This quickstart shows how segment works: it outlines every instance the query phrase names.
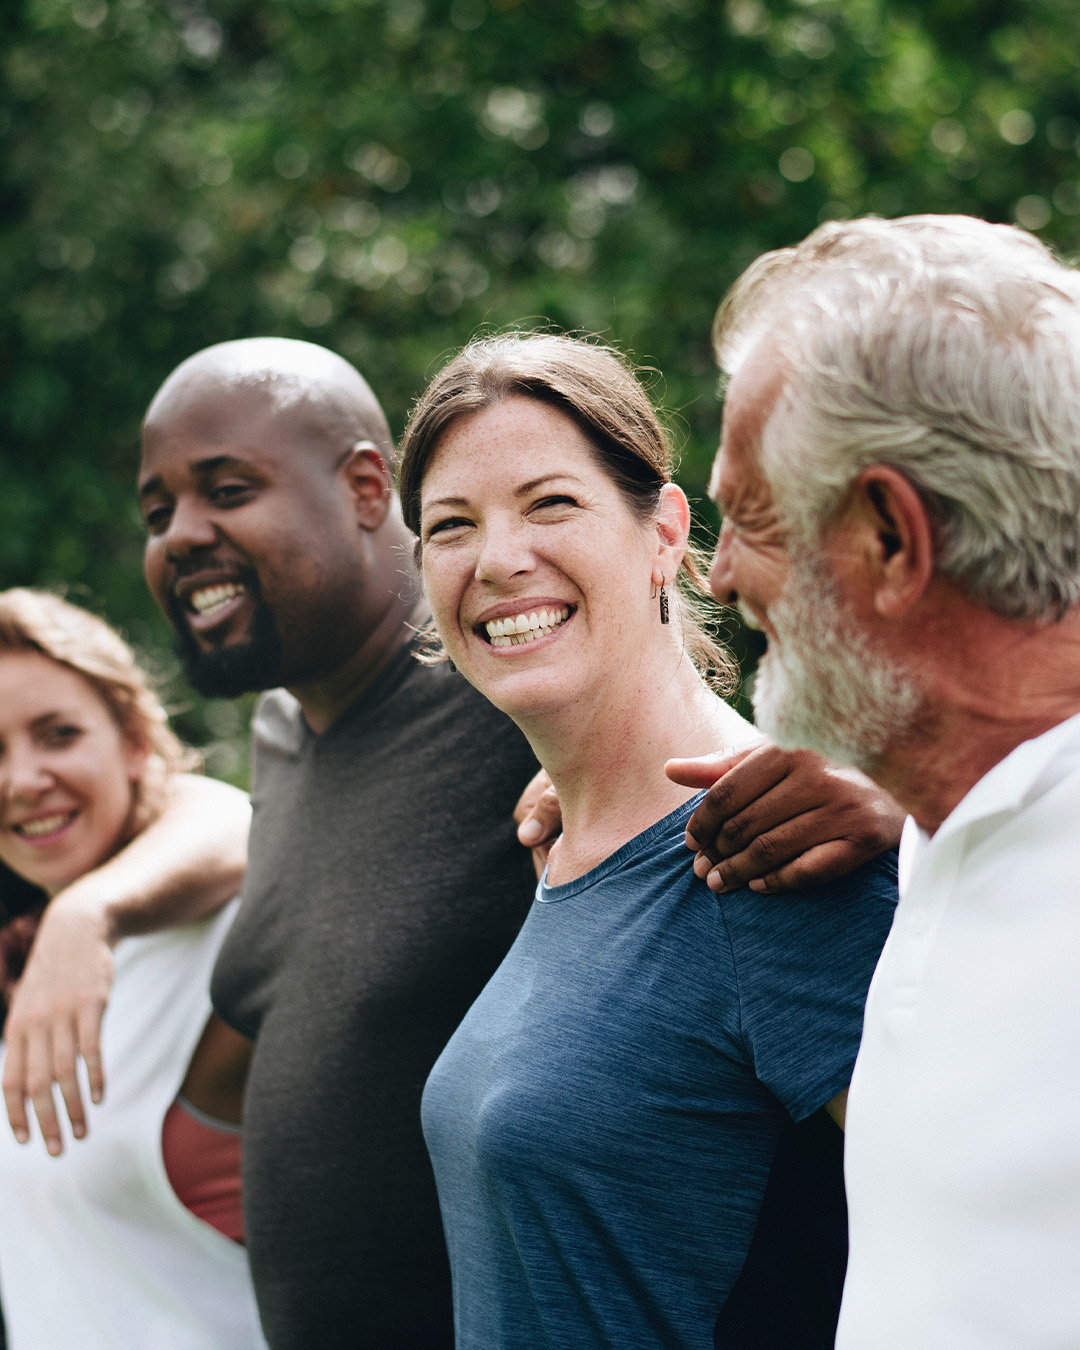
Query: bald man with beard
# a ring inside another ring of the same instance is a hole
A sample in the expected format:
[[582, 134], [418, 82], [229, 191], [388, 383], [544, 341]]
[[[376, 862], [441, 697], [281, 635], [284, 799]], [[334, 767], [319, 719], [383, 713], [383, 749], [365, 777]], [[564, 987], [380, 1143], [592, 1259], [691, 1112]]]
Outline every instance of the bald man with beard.
[[[368, 385], [348, 363], [322, 347], [281, 339], [251, 339], [212, 346], [178, 366], [156, 395], [145, 418], [139, 497], [147, 531], [145, 569], [149, 586], [173, 625], [188, 678], [210, 697], [268, 689], [254, 715], [254, 817], [242, 906], [214, 973], [213, 1002], [228, 1023], [256, 1041], [243, 1120], [245, 1212], [249, 1253], [264, 1329], [273, 1350], [369, 1346], [382, 1350], [449, 1350], [453, 1337], [449, 1274], [434, 1184], [418, 1121], [422, 1083], [452, 1032], [510, 945], [534, 891], [530, 854], [516, 842], [511, 812], [536, 766], [522, 735], [446, 665], [421, 664], [416, 633], [427, 616], [391, 477], [393, 447], [385, 417]], [[803, 881], [842, 873], [894, 842], [896, 826], [880, 796], [828, 771], [816, 759], [759, 748], [722, 779], [704, 811], [710, 852], [699, 861], [714, 886], [738, 884], [794, 860]], [[52, 1008], [88, 961], [75, 945], [63, 969], [39, 989], [37, 1008]], [[144, 931], [159, 920], [142, 900], [113, 922], [113, 931]], [[691, 769], [709, 783], [726, 767], [700, 763]], [[7, 1103], [22, 1102], [22, 1083], [11, 1084]]]
[[534, 881], [529, 855], [515, 842], [512, 808], [536, 766], [516, 729], [446, 666], [425, 666], [415, 659], [415, 633], [426, 617], [391, 479], [392, 443], [385, 418], [368, 386], [347, 362], [313, 345], [267, 338], [213, 347], [180, 365], [156, 396], [145, 419], [139, 495], [148, 531], [144, 566], [151, 590], [174, 624], [188, 677], [204, 693], [220, 697], [269, 687], [255, 715], [254, 816], [242, 908], [214, 973], [213, 1002], [227, 1022], [256, 1041], [244, 1111], [244, 1183], [249, 1252], [266, 1334], [275, 1350], [304, 1346], [450, 1347], [453, 1339], [449, 1279], [435, 1191], [419, 1125], [419, 1090], [443, 1044], [507, 949], [531, 899]]

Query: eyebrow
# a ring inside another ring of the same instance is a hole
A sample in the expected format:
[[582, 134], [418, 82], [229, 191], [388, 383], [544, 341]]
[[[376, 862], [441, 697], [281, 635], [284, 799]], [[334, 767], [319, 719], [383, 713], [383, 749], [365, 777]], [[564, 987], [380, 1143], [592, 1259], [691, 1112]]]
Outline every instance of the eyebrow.
[[[218, 455], [195, 461], [190, 467], [196, 477], [205, 478], [223, 469], [229, 469], [245, 471], [250, 470], [251, 466], [247, 461], [234, 456]], [[138, 495], [140, 499], [163, 490], [163, 479], [161, 475], [154, 475], [138, 486]]]
[[84, 720], [80, 714], [60, 707], [50, 710], [37, 716], [29, 724], [32, 730], [40, 730], [46, 728], [49, 724], [57, 722], [80, 722]]
[[[515, 497], [525, 496], [539, 487], [554, 481], [561, 481], [581, 485], [582, 481], [573, 474], [562, 472], [556, 472], [537, 477], [522, 484], [514, 490]], [[443, 497], [427, 503], [429, 507], [443, 506], [464, 507], [469, 505], [468, 499], [461, 497]]]

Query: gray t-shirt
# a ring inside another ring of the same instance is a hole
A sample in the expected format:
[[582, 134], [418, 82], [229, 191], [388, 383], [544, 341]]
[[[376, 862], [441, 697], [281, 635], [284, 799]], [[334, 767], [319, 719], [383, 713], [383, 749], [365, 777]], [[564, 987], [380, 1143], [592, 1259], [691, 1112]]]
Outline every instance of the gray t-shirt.
[[256, 714], [251, 861], [239, 914], [219, 958], [212, 989], [215, 1006], [228, 1023], [257, 1042], [244, 1111], [244, 1194], [248, 1245], [261, 1316], [272, 1350], [371, 1346], [447, 1350], [453, 1345], [450, 1282], [435, 1189], [418, 1119], [424, 1080], [454, 1029], [507, 950], [526, 912], [536, 882], [529, 857], [516, 842], [510, 812], [536, 766], [527, 743], [512, 724], [448, 667], [422, 668], [407, 649], [398, 654], [371, 689], [322, 736], [311, 733], [293, 698], [280, 689], [263, 697]]

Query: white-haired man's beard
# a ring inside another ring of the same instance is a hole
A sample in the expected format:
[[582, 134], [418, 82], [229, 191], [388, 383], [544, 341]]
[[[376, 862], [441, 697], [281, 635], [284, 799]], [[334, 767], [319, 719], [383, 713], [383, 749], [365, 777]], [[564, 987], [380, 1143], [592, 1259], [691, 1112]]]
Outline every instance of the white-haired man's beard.
[[821, 559], [801, 553], [794, 559], [788, 581], [779, 600], [768, 610], [775, 637], [758, 667], [752, 700], [758, 727], [781, 747], [814, 749], [832, 761], [869, 771], [888, 746], [910, 733], [923, 703], [922, 691], [910, 673], [885, 659], [843, 609], [834, 579]]

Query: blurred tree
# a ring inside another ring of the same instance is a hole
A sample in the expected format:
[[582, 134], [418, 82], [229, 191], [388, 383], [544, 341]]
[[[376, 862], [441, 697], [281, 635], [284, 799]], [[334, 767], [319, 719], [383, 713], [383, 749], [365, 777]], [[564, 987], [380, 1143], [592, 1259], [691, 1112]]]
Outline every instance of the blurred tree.
[[[1080, 227], [1080, 9], [1068, 0], [929, 0], [917, 6], [870, 0], [308, 0], [8, 0], [1, 13], [0, 127], [5, 149], [0, 175], [0, 584], [65, 582], [106, 609], [145, 648], [168, 649], [139, 572], [141, 533], [132, 494], [139, 417], [158, 383], [180, 359], [212, 341], [264, 332], [312, 338], [359, 364], [384, 401], [395, 430], [438, 360], [481, 326], [540, 320], [605, 333], [665, 376], [655, 387], [685, 438], [684, 484], [700, 497], [719, 419], [707, 330], [723, 289], [759, 251], [797, 240], [821, 220], [850, 214], [956, 210], [1019, 223], [1069, 251]], [[224, 743], [215, 768], [235, 775], [236, 713], [195, 701], [187, 734]]]

